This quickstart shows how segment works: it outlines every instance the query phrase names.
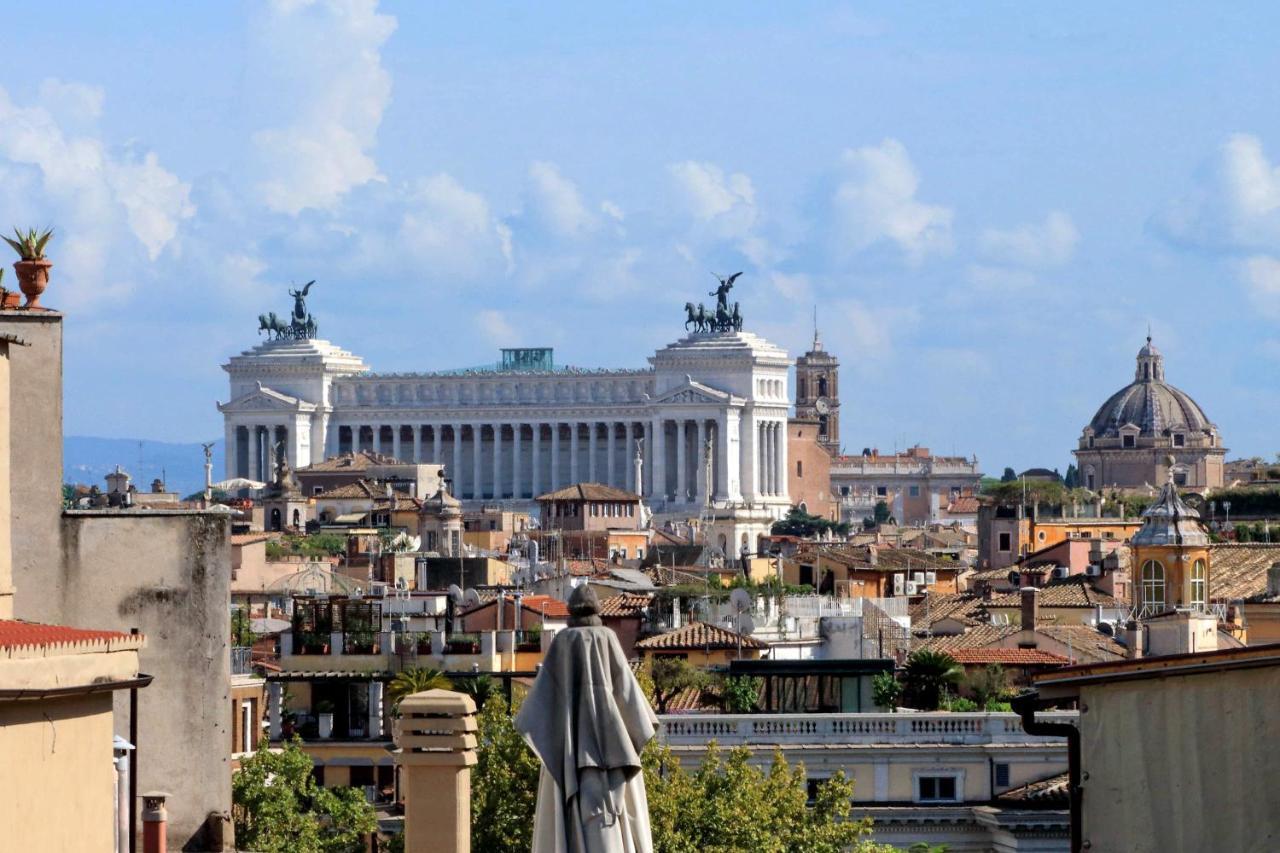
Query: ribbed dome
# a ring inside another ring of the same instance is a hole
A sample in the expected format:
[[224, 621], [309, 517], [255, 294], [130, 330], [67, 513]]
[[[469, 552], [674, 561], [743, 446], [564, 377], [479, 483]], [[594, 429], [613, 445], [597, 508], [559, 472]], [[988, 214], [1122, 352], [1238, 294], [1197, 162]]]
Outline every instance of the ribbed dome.
[[1135, 380], [1109, 397], [1089, 423], [1096, 437], [1117, 437], [1119, 428], [1128, 423], [1139, 427], [1140, 435], [1153, 437], [1173, 429], [1191, 432], [1204, 430], [1213, 426], [1201, 408], [1189, 395], [1164, 381], [1163, 357], [1148, 338], [1146, 344], [1138, 353]]

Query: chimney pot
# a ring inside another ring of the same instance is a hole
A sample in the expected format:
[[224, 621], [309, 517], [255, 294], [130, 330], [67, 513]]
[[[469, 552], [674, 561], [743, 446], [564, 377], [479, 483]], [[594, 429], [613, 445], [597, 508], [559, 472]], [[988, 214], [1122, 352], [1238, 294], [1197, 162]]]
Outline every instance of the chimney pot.
[[1039, 605], [1039, 589], [1035, 587], [1022, 587], [1021, 592], [1021, 626], [1023, 630], [1034, 630], [1038, 627]]

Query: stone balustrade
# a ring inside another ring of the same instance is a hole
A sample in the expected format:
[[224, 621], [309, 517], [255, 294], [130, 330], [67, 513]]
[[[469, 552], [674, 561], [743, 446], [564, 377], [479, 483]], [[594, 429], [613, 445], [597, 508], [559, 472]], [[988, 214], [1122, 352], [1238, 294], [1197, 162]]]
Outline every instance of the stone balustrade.
[[[1030, 736], [1024, 732], [1018, 715], [1010, 713], [937, 713], [898, 713], [695, 715], [666, 715], [661, 717], [660, 737], [671, 746], [700, 746], [713, 739], [722, 746], [774, 744], [785, 746], [807, 744], [910, 744], [1055, 743], [1061, 739]], [[1075, 724], [1078, 716], [1075, 711], [1038, 714], [1042, 720]]]

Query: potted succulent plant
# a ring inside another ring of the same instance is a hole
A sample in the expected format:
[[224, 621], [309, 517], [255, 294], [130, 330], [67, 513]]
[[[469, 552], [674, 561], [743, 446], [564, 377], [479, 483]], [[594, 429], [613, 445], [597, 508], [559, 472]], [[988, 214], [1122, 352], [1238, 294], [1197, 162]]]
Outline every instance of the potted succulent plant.
[[31, 228], [25, 233], [15, 227], [16, 240], [4, 236], [5, 241], [19, 254], [20, 260], [14, 264], [22, 293], [26, 296], [26, 308], [39, 308], [39, 298], [47, 286], [52, 263], [44, 257], [44, 249], [53, 234], [53, 229], [48, 229], [42, 232], [35, 228]]
[[4, 268], [0, 268], [0, 309], [10, 309], [19, 307], [21, 296], [20, 291], [10, 291], [3, 287]]

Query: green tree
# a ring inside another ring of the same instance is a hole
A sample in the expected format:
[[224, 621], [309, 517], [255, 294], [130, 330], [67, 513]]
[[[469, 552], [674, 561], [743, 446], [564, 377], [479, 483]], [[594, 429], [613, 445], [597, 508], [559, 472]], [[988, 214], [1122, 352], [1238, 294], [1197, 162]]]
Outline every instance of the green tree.
[[471, 802], [472, 806], [471, 849], [488, 853], [525, 853], [530, 849], [540, 763], [514, 726], [510, 710], [501, 694], [495, 694], [482, 706], [477, 725], [477, 762], [473, 769]]
[[1064, 484], [1067, 489], [1075, 489], [1081, 487], [1078, 469], [1074, 464], [1069, 464], [1064, 479]]
[[767, 772], [749, 764], [750, 750], [738, 747], [724, 756], [713, 741], [701, 766], [692, 773], [686, 772], [668, 748], [654, 741], [642, 754], [655, 853], [727, 853], [748, 850], [764, 853], [880, 853], [893, 850], [865, 840], [871, 829], [870, 819], [850, 820], [853, 785], [841, 772], [819, 785], [810, 804], [803, 765], [789, 766], [779, 750]]
[[825, 532], [829, 532], [842, 536], [847, 535], [849, 531], [849, 523], [841, 522], [834, 522], [820, 516], [810, 514], [797, 507], [792, 507], [784, 518], [773, 523], [770, 532], [774, 535], [786, 535], [804, 538], [810, 538]]
[[1017, 481], [1018, 477], [1017, 474], [1012, 467], [1005, 467], [1005, 468], [1001, 477], [1001, 482], [1006, 483]]
[[487, 674], [478, 674], [459, 677], [453, 681], [452, 689], [470, 696], [478, 709], [483, 709], [491, 697], [498, 693], [497, 682]]
[[874, 505], [873, 514], [873, 519], [875, 524], [883, 524], [891, 519], [891, 515], [890, 508], [886, 501], [880, 500]]
[[974, 673], [968, 677], [967, 684], [978, 707], [983, 710], [990, 710], [993, 704], [1004, 699], [1009, 689], [1007, 673], [1001, 665], [993, 663]]
[[649, 673], [653, 686], [653, 697], [659, 714], [666, 714], [669, 701], [688, 688], [705, 686], [708, 678], [703, 671], [691, 665], [683, 658], [667, 656], [657, 656], [652, 659], [649, 668]]
[[878, 673], [873, 679], [872, 684], [873, 701], [876, 705], [893, 711], [899, 705], [903, 692], [903, 686], [892, 671]]
[[234, 646], [252, 646], [255, 640], [251, 627], [251, 619], [246, 609], [238, 607], [232, 611], [231, 626], [231, 638]]
[[427, 667], [412, 667], [399, 672], [388, 686], [387, 694], [394, 712], [405, 697], [416, 693], [434, 689], [453, 690], [453, 683], [442, 671]]
[[719, 696], [722, 709], [725, 713], [734, 714], [745, 714], [757, 711], [763, 679], [750, 676], [730, 676], [722, 679], [719, 685]]
[[957, 685], [963, 677], [963, 669], [954, 658], [944, 652], [923, 649], [915, 652], [907, 659], [904, 669], [905, 695], [913, 708], [928, 711], [937, 710], [944, 695]]
[[232, 777], [233, 799], [232, 812], [238, 848], [263, 853], [362, 853], [366, 848], [364, 838], [377, 829], [376, 816], [361, 790], [346, 787], [321, 788], [312, 775], [313, 760], [301, 750], [296, 739], [286, 742], [280, 750], [271, 750], [264, 738], [257, 752], [242, 762], [239, 771]]

